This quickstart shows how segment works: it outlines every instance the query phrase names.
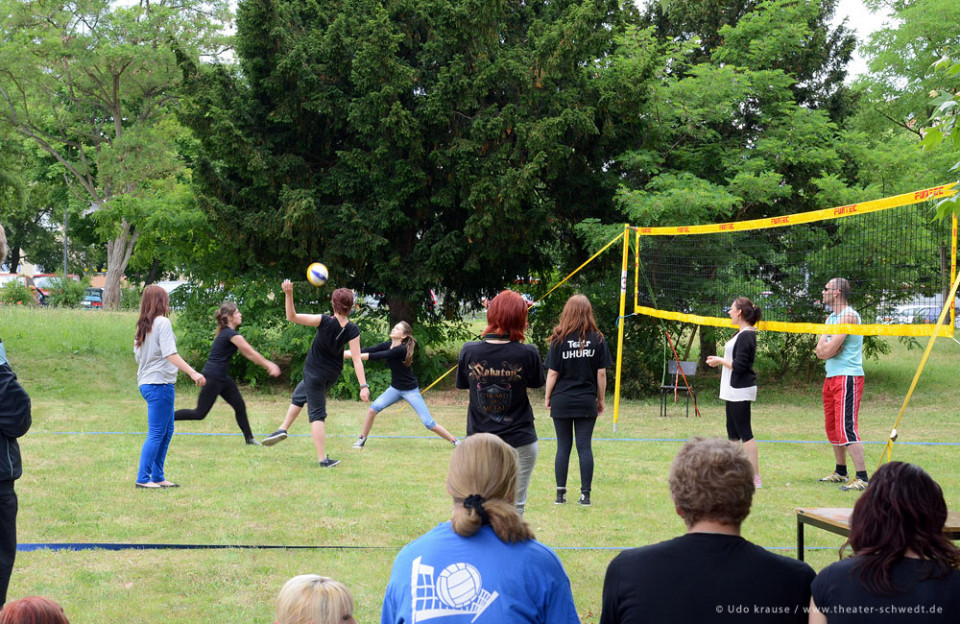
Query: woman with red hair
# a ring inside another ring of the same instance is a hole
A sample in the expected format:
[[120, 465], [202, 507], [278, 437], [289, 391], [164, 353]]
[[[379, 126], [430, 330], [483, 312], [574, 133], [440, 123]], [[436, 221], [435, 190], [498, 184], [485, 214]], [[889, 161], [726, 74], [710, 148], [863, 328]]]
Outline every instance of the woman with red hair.
[[481, 432], [495, 434], [518, 452], [519, 466], [515, 503], [519, 512], [523, 515], [531, 474], [537, 458], [538, 446], [533, 412], [526, 389], [543, 387], [545, 379], [541, 358], [536, 348], [522, 343], [527, 325], [527, 303], [519, 293], [507, 290], [500, 293], [489, 304], [487, 310], [487, 325], [479, 342], [470, 342], [464, 345], [459, 356], [456, 384], [457, 388], [470, 390], [467, 423], [467, 436]]
[[175, 384], [179, 370], [185, 372], [200, 387], [206, 383], [205, 377], [194, 369], [177, 353], [176, 340], [169, 317], [169, 300], [167, 292], [158, 285], [149, 285], [143, 290], [135, 337], [134, 353], [138, 366], [138, 387], [148, 407], [148, 433], [142, 449], [136, 484], [137, 488], [152, 489], [178, 487], [175, 483], [168, 481], [164, 474], [164, 463], [174, 429]]
[[70, 624], [61, 606], [53, 600], [37, 596], [32, 596], [8, 603], [0, 613], [0, 624]]

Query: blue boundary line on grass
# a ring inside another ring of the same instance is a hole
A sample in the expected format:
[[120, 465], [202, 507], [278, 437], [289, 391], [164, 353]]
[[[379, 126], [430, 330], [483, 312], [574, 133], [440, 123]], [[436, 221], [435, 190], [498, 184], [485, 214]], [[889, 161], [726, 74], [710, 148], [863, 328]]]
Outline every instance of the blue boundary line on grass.
[[[58, 551], [70, 551], [105, 550], [114, 551], [137, 550], [226, 550], [230, 549], [253, 550], [401, 550], [404, 546], [354, 546], [330, 545], [241, 545], [167, 544], [106, 543], [18, 543], [18, 552], [34, 552], [43, 550]], [[622, 551], [634, 548], [634, 546], [622, 547], [558, 546], [550, 548], [557, 551]], [[797, 547], [791, 546], [763, 547], [771, 551], [795, 551]], [[825, 546], [809, 546], [804, 551], [825, 550], [837, 550], [833, 547]]]
[[[101, 431], [31, 431], [26, 435], [128, 435], [145, 436], [147, 432]], [[686, 442], [688, 438], [615, 438], [593, 437], [594, 441], [615, 442]], [[758, 439], [758, 442], [766, 444], [806, 444], [829, 445], [828, 440], [768, 440]], [[960, 442], [937, 442], [899, 441], [895, 444], [906, 446], [960, 446]], [[174, 436], [241, 437], [241, 433], [232, 433], [174, 432]], [[371, 439], [422, 439], [427, 440], [434, 439], [438, 436], [370, 435]], [[885, 445], [887, 440], [879, 441], [862, 441], [863, 445]], [[298, 437], [309, 438], [311, 434], [288, 434], [288, 437]], [[330, 435], [333, 437], [355, 439], [355, 435]], [[556, 437], [541, 437], [538, 439], [556, 441]]]

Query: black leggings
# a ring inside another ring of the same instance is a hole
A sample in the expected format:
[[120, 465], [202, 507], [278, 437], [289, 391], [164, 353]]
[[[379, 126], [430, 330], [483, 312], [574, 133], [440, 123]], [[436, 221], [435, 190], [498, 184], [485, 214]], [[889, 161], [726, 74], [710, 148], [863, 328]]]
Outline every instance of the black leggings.
[[248, 419], [244, 400], [235, 381], [230, 376], [224, 379], [206, 378], [206, 384], [201, 388], [196, 409], [183, 409], [175, 411], [175, 421], [190, 420], [202, 420], [208, 415], [218, 396], [222, 396], [225, 401], [234, 409], [236, 421], [246, 440], [252, 440], [253, 436]]
[[555, 472], [557, 487], [566, 487], [569, 459], [575, 434], [581, 480], [581, 491], [588, 494], [591, 490], [594, 465], [592, 447], [592, 435], [597, 418], [589, 417], [587, 418], [553, 418], [554, 425], [557, 436], [557, 451], [555, 461]]

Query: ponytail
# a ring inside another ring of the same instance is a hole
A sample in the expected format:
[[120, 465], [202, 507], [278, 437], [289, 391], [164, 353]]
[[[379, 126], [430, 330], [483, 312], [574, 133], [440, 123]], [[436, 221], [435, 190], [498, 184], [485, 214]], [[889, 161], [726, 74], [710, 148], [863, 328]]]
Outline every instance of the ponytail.
[[224, 301], [215, 314], [215, 318], [217, 325], [216, 335], [218, 335], [222, 330], [228, 326], [230, 316], [237, 311], [238, 307], [236, 303], [231, 301]]

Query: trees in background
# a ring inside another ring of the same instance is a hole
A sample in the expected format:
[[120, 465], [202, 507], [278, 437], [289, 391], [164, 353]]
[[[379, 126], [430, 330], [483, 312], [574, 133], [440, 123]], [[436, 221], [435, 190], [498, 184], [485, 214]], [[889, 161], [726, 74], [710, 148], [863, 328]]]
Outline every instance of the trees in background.
[[178, 214], [188, 196], [189, 173], [176, 147], [182, 133], [171, 114], [177, 103], [176, 89], [181, 77], [172, 48], [192, 58], [218, 53], [226, 40], [223, 32], [230, 18], [226, 0], [162, 0], [121, 6], [106, 0], [77, 0], [67, 3], [51, 0], [0, 0], [0, 120], [53, 157], [68, 175], [70, 187], [94, 218], [101, 240], [106, 241], [107, 273], [105, 304], [118, 305], [120, 282], [142, 230], [161, 213]]
[[622, 32], [633, 8], [613, 0], [565, 0], [516, 3], [504, 0], [366, 0], [305, 3], [298, 0], [248, 0], [239, 6], [237, 25], [238, 71], [193, 69], [192, 95], [182, 117], [204, 146], [195, 168], [203, 207], [243, 270], [274, 264], [288, 275], [299, 275], [310, 260], [323, 260], [333, 270], [335, 281], [368, 293], [383, 293], [393, 318], [415, 318], [431, 286], [441, 286], [451, 302], [474, 299], [555, 264], [557, 250], [573, 244], [572, 227], [586, 217], [620, 220], [612, 200], [616, 185], [611, 156], [638, 139], [635, 122], [642, 111], [624, 105], [646, 79], [640, 74], [622, 94], [603, 75], [614, 51], [614, 36]]

